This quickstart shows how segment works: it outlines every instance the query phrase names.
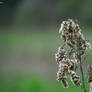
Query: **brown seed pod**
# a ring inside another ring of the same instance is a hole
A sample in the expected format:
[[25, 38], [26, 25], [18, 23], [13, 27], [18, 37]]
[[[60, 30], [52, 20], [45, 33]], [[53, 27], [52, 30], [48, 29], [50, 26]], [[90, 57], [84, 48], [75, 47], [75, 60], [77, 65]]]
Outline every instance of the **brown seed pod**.
[[75, 61], [79, 63], [80, 61], [77, 54], [74, 53], [73, 56]]
[[87, 67], [88, 75], [88, 81], [89, 83], [92, 82], [92, 65], [88, 65]]
[[63, 84], [64, 88], [68, 88], [68, 82], [64, 79], [62, 79], [61, 82]]
[[80, 86], [80, 77], [77, 75], [76, 74], [74, 71], [71, 71], [71, 81], [72, 81], [74, 85], [79, 86]]

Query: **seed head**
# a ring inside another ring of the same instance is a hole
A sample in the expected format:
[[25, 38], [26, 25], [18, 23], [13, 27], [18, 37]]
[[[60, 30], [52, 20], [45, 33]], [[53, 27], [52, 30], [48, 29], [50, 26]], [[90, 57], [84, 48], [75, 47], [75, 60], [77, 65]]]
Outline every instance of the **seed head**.
[[[55, 55], [56, 60], [58, 65], [58, 69], [59, 67], [57, 74], [57, 80], [61, 82], [64, 87], [64, 88], [68, 88], [68, 86], [67, 77], [70, 76], [72, 82], [75, 86], [79, 86], [81, 85], [80, 80], [80, 75], [79, 77], [76, 73], [76, 69], [74, 68], [77, 68], [76, 64], [77, 66], [80, 62], [79, 55], [80, 52], [80, 56], [82, 56], [85, 52], [86, 50], [91, 48], [91, 47], [90, 43], [86, 40], [85, 39], [81, 31], [79, 24], [75, 21], [71, 19], [66, 20], [68, 21], [63, 21], [61, 24], [61, 26], [59, 30], [59, 32], [63, 41], [64, 41], [64, 44], [68, 46], [71, 49], [68, 51], [67, 52], [64, 48], [64, 46], [58, 48], [58, 52]], [[88, 80], [90, 83], [90, 79], [92, 83], [92, 75], [90, 78], [90, 72], [89, 75]], [[73, 51], [74, 49], [74, 52], [71, 51]], [[79, 53], [78, 52], [79, 50]], [[70, 53], [71, 52], [71, 55]]]

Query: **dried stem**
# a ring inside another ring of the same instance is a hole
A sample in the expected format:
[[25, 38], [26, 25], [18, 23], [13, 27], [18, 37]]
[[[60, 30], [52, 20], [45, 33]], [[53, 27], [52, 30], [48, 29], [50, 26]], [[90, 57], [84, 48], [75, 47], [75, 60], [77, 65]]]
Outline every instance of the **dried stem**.
[[84, 92], [86, 92], [86, 90], [85, 83], [83, 70], [82, 65], [80, 52], [79, 39], [76, 35], [77, 39], [76, 38], [77, 42], [76, 44], [77, 46], [77, 54], [80, 61], [80, 70], [82, 77], [82, 83], [84, 90]]

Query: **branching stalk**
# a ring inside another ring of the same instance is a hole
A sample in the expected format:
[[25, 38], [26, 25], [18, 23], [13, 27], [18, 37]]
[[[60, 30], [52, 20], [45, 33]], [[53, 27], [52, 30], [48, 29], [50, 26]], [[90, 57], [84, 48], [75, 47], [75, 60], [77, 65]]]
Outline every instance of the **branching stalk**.
[[[81, 57], [84, 53], [85, 55], [85, 52], [86, 50], [91, 48], [91, 44], [86, 40], [85, 39], [82, 33], [81, 34], [81, 30], [78, 23], [75, 21], [71, 19], [66, 20], [68, 21], [64, 21], [61, 23], [61, 27], [59, 31], [60, 35], [61, 33], [61, 37], [64, 41], [64, 44], [61, 48], [60, 46], [56, 55], [55, 53], [56, 60], [59, 68], [57, 74], [57, 80], [61, 82], [64, 87], [64, 88], [68, 88], [67, 76], [69, 75], [73, 84], [78, 87], [79, 86], [81, 85], [80, 78], [81, 77], [77, 75], [76, 72], [77, 67], [76, 64], [78, 64], [80, 68], [82, 84], [84, 91], [84, 92], [88, 92], [86, 90], [84, 76], [82, 65]], [[92, 76], [92, 74], [89, 73], [89, 74], [91, 77], [89, 77], [87, 78], [90, 80], [89, 83], [92, 83], [92, 78], [91, 74]], [[69, 51], [64, 49], [65, 44], [66, 45], [69, 47]], [[91, 87], [92, 85], [92, 84], [90, 85]], [[92, 68], [91, 69], [92, 71]]]
[[80, 52], [79, 40], [77, 36], [75, 37], [77, 37], [76, 42], [77, 40], [76, 46], [77, 44], [77, 55], [80, 61], [80, 70], [82, 77], [82, 83], [84, 90], [84, 92], [86, 92], [86, 90], [85, 83], [83, 70], [82, 65]]

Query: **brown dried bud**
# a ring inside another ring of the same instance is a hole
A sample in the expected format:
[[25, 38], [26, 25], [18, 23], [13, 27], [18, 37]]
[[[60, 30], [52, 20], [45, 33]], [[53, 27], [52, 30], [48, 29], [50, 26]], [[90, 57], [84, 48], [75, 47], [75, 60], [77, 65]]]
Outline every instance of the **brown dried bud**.
[[60, 60], [61, 62], [63, 58], [66, 58], [66, 52], [63, 48], [59, 47], [58, 49], [58, 53], [56, 54], [55, 55], [56, 60], [59, 65]]
[[77, 75], [76, 74], [74, 71], [71, 71], [71, 81], [72, 81], [74, 85], [79, 86], [80, 86], [80, 77]]
[[79, 63], [80, 61], [77, 54], [74, 53], [73, 56], [74, 60]]
[[64, 79], [62, 79], [61, 82], [63, 84], [64, 88], [68, 88], [68, 82]]
[[89, 83], [92, 82], [92, 65], [88, 65], [87, 69], [88, 73], [88, 81]]

